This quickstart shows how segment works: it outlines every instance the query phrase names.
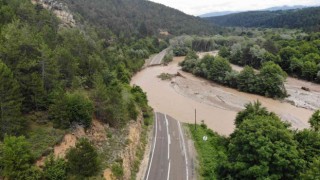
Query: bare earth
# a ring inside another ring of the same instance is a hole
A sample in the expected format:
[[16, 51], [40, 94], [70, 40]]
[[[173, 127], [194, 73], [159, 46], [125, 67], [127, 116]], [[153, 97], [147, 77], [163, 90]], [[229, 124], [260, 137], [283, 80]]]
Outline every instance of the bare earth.
[[[204, 120], [208, 127], [223, 135], [228, 135], [234, 131], [234, 120], [237, 113], [244, 108], [246, 103], [258, 100], [271, 111], [275, 112], [284, 120], [292, 123], [293, 128], [301, 129], [309, 127], [308, 120], [311, 116], [313, 112], [312, 108], [309, 109], [297, 107], [286, 101], [282, 102], [281, 101], [241, 92], [233, 89], [224, 87], [209, 81], [196, 77], [191, 74], [187, 73], [181, 71], [178, 63], [183, 61], [184, 57], [176, 57], [174, 61], [167, 66], [162, 66], [150, 67], [141, 71], [133, 77], [131, 84], [139, 85], [147, 94], [149, 99], [149, 103], [156, 111], [165, 113], [183, 122], [194, 123], [194, 112], [197, 108], [197, 121]], [[301, 102], [315, 106], [319, 106], [320, 103], [312, 103], [311, 101], [320, 102], [315, 97], [319, 98], [319, 89], [317, 85], [310, 86], [311, 91], [309, 95], [308, 92], [301, 90], [300, 84], [306, 82], [289, 78], [286, 87], [292, 87], [288, 89], [289, 93], [295, 92], [288, 100], [293, 97], [295, 101], [301, 98]], [[156, 77], [162, 73], [176, 74], [178, 72], [184, 77], [176, 77], [170, 81], [163, 81]], [[311, 96], [309, 101], [306, 100], [305, 96]]]

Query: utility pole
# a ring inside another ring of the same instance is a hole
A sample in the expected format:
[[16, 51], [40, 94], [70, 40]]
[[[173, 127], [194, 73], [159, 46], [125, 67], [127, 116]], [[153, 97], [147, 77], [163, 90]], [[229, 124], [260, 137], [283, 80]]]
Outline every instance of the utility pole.
[[195, 131], [197, 129], [196, 126], [196, 108], [195, 111]]

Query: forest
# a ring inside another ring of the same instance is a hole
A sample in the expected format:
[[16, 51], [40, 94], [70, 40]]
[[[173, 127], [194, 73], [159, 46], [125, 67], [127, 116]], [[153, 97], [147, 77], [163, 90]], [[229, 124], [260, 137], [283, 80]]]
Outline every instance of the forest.
[[[89, 1], [83, 0], [59, 0], [62, 2], [66, 3], [73, 12], [80, 15], [88, 22], [94, 26], [110, 30], [121, 37], [129, 38], [133, 35], [142, 37], [154, 35], [159, 35], [159, 32], [164, 31], [172, 35], [192, 34], [207, 35], [214, 33], [217, 28], [205, 22], [205, 21], [198, 17], [191, 16], [171, 8], [150, 1], [140, 0], [93, 0]], [[80, 22], [84, 19], [79, 19]]]
[[302, 29], [311, 32], [320, 32], [320, 7], [311, 7], [313, 8], [308, 8], [293, 10], [268, 11], [252, 11], [227, 15], [223, 16], [206, 18], [206, 20], [216, 25], [222, 26], [233, 27], [250, 27], [273, 28], [281, 28]]
[[[0, 0], [0, 130], [0, 177], [7, 179], [50, 179], [83, 178], [93, 176], [101, 169], [98, 150], [86, 139], [80, 140], [74, 148], [69, 150], [65, 160], [52, 157], [47, 160], [42, 170], [34, 165], [36, 160], [43, 155], [47, 155], [51, 153], [50, 147], [55, 145], [64, 134], [73, 128], [76, 123], [88, 129], [91, 125], [93, 117], [116, 129], [121, 129], [131, 120], [136, 120], [139, 113], [142, 112], [144, 117], [148, 118], [152, 112], [148, 104], [146, 95], [141, 88], [129, 85], [131, 76], [140, 69], [149, 55], [160, 51], [167, 46], [165, 41], [150, 37], [140, 38], [134, 37], [129, 41], [124, 42], [114, 34], [102, 35], [92, 28], [59, 28], [60, 21], [50, 12], [39, 5], [34, 5], [28, 0]], [[87, 153], [89, 156], [79, 156]]]

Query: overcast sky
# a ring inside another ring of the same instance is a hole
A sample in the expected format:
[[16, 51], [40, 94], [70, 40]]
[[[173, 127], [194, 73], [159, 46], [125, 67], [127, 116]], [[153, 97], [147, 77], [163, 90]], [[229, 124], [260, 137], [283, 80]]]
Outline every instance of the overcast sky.
[[178, 9], [188, 14], [195, 15], [199, 15], [211, 12], [230, 11], [256, 10], [261, 9], [277, 6], [290, 5], [288, 6], [299, 5], [320, 5], [320, 0], [151, 0], [151, 1], [163, 4], [173, 8]]

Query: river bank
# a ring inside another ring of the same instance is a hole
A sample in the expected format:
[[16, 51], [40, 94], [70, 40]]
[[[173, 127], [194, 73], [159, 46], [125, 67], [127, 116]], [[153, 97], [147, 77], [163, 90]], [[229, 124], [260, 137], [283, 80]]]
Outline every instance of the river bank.
[[[183, 61], [184, 57], [177, 57], [167, 66], [158, 66], [146, 68], [135, 75], [132, 80], [131, 84], [139, 85], [147, 93], [150, 105], [157, 111], [168, 114], [178, 120], [189, 123], [194, 123], [195, 117], [195, 109], [197, 109], [197, 121], [204, 120], [208, 127], [223, 135], [228, 135], [234, 131], [234, 120], [237, 113], [243, 109], [245, 104], [258, 100], [270, 111], [272, 111], [279, 115], [283, 120], [291, 123], [294, 129], [301, 129], [309, 127], [308, 120], [311, 117], [313, 110], [297, 107], [286, 101], [281, 101], [241, 92], [233, 89], [224, 87], [215, 83], [196, 77], [191, 74], [182, 72], [178, 64], [179, 62]], [[175, 74], [180, 73], [182, 76], [175, 77], [170, 80], [164, 81], [156, 77], [162, 73]], [[297, 88], [299, 85], [290, 84], [291, 86]], [[296, 92], [299, 93], [297, 89], [292, 89]]]

